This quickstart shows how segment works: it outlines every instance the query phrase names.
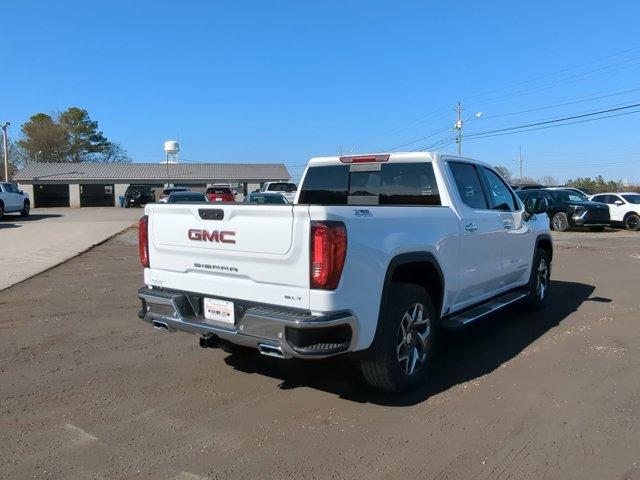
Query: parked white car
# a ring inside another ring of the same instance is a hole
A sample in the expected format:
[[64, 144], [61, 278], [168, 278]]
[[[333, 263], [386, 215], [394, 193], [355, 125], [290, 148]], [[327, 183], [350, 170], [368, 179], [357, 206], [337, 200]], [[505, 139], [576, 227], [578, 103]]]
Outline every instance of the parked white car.
[[281, 358], [315, 359], [336, 355], [354, 355], [370, 385], [390, 391], [417, 388], [426, 378], [436, 337], [436, 327], [459, 328], [519, 300], [532, 308], [540, 308], [547, 302], [553, 251], [548, 219], [542, 200], [530, 199], [523, 205], [505, 181], [487, 164], [457, 156], [420, 152], [317, 158], [308, 163], [295, 204], [259, 205], [248, 203], [197, 205], [148, 204], [139, 225], [140, 251], [145, 286], [137, 293], [143, 304], [138, 316], [160, 330], [199, 333], [201, 347], [240, 345], [256, 348], [265, 355]]
[[0, 182], [0, 219], [2, 219], [5, 213], [19, 212], [23, 216], [28, 216], [30, 212], [30, 199], [28, 194], [19, 189], [11, 183], [5, 182]]
[[602, 193], [591, 196], [589, 200], [606, 204], [609, 206], [611, 223], [615, 225], [623, 225], [627, 230], [636, 231], [640, 230], [640, 194], [636, 192], [621, 192], [617, 193]]

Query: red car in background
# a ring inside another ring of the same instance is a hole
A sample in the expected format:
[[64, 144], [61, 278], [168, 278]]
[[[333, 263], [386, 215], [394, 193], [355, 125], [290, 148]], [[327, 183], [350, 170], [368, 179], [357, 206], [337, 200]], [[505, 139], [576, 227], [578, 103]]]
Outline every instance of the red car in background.
[[211, 202], [235, 202], [235, 196], [230, 186], [228, 185], [214, 185], [206, 189], [206, 195]]

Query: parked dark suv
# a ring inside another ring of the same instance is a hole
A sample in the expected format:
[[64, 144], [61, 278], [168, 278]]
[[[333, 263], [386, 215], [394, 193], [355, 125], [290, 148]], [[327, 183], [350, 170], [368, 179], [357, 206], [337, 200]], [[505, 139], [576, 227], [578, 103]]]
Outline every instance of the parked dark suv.
[[155, 202], [155, 195], [151, 187], [147, 185], [129, 185], [125, 193], [125, 207], [128, 208], [132, 206], [141, 206], [151, 202]]
[[542, 199], [547, 205], [547, 213], [550, 219], [550, 225], [553, 230], [564, 231], [571, 227], [587, 227], [593, 231], [602, 231], [610, 222], [610, 216], [608, 206], [600, 203], [590, 201], [570, 190], [542, 189], [535, 190], [525, 190], [516, 192], [523, 202], [530, 198], [537, 199]]

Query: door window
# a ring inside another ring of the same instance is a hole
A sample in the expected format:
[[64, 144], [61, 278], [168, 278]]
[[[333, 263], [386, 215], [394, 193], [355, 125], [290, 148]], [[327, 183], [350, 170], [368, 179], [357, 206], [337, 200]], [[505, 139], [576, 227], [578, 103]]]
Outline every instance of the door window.
[[474, 209], [487, 209], [488, 205], [481, 185], [480, 179], [473, 164], [457, 162], [450, 162], [450, 168], [454, 178], [461, 200], [468, 206]]
[[482, 174], [486, 182], [488, 193], [490, 208], [494, 210], [507, 211], [514, 211], [517, 209], [515, 200], [509, 188], [506, 184], [496, 173], [489, 169], [482, 167]]

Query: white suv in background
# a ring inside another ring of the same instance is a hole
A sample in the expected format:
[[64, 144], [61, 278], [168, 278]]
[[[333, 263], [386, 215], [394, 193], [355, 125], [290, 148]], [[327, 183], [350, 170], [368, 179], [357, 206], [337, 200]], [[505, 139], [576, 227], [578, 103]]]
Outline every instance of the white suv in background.
[[12, 184], [7, 182], [0, 182], [0, 219], [2, 219], [5, 213], [19, 212], [23, 216], [28, 216], [30, 211], [30, 200], [29, 195], [20, 190]]
[[627, 230], [636, 231], [640, 230], [640, 193], [634, 192], [620, 192], [618, 193], [603, 193], [591, 196], [589, 199], [592, 201], [608, 204], [610, 212], [611, 224], [622, 224]]

